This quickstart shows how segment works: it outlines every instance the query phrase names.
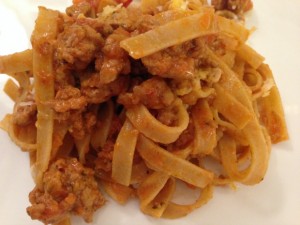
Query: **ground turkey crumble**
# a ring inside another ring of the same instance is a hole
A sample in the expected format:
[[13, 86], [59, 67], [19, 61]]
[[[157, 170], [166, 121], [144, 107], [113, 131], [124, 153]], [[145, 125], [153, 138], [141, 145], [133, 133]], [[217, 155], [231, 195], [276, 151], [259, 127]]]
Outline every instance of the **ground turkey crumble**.
[[55, 223], [59, 221], [70, 214], [82, 216], [86, 222], [91, 222], [92, 220], [93, 213], [105, 203], [105, 200], [99, 190], [98, 185], [94, 177], [94, 172], [92, 169], [86, 168], [75, 158], [69, 158], [65, 159], [59, 159], [50, 166], [47, 172], [45, 172], [43, 179], [43, 186], [40, 188], [37, 187], [30, 193], [29, 198], [32, 205], [26, 209], [32, 219], [37, 219], [47, 224]]

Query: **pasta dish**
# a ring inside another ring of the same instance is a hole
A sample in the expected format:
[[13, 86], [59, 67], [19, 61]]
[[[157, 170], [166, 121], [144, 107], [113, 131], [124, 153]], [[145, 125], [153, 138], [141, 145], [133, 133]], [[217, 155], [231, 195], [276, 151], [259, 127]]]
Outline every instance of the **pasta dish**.
[[[63, 12], [40, 6], [31, 39], [32, 48], [0, 57], [0, 72], [10, 76], [5, 85], [4, 90], [14, 103], [13, 111], [1, 120], [0, 127], [7, 132], [12, 141], [30, 156], [30, 168], [36, 185], [29, 194], [30, 205], [27, 209], [28, 216], [45, 224], [66, 225], [71, 224], [70, 216], [75, 215], [82, 217], [86, 222], [92, 222], [94, 213], [107, 202], [103, 192], [120, 204], [124, 204], [131, 198], [137, 198], [142, 212], [153, 217], [173, 219], [185, 216], [208, 202], [213, 197], [213, 189], [218, 186], [228, 186], [234, 188], [235, 183], [254, 185], [263, 180], [267, 170], [272, 144], [287, 140], [288, 136], [280, 95], [270, 68], [264, 61], [264, 57], [246, 43], [252, 31], [244, 26], [244, 13], [252, 8], [252, 1], [213, 0], [211, 5], [205, 0], [143, 0], [136, 2], [129, 0], [73, 0], [73, 4]], [[199, 195], [191, 204], [184, 204], [174, 201], [175, 188], [182, 184], [185, 189], [199, 190]]]

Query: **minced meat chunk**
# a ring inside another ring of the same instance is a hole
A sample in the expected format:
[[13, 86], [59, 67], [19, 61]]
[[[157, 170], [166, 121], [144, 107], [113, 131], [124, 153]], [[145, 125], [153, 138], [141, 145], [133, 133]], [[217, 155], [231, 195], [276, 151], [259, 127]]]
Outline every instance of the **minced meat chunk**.
[[86, 15], [84, 16], [89, 16], [90, 13], [91, 15], [92, 8], [91, 4], [87, 2], [83, 1], [76, 4], [74, 4], [67, 8], [66, 10], [66, 14], [69, 16], [73, 17], [77, 17], [81, 14]]
[[88, 103], [99, 104], [104, 102], [110, 99], [111, 97], [116, 96], [123, 92], [127, 89], [129, 80], [129, 76], [121, 76], [119, 77], [115, 80], [107, 84], [103, 84], [101, 83], [99, 74], [96, 73], [91, 76], [85, 80], [81, 82], [81, 91], [82, 95], [86, 97]]
[[58, 61], [61, 61], [70, 65], [70, 67], [80, 70], [85, 69], [95, 58], [96, 53], [98, 53], [103, 45], [103, 39], [100, 33], [98, 33], [95, 29], [90, 26], [86, 24], [78, 24], [74, 23], [73, 25], [67, 26], [63, 32], [58, 35], [57, 42], [56, 57]]
[[235, 13], [241, 13], [245, 12], [249, 10], [253, 7], [252, 1], [250, 0], [212, 0], [212, 5], [218, 10], [227, 10], [231, 11]]
[[86, 98], [85, 97], [81, 95], [81, 93], [79, 89], [71, 86], [66, 86], [64, 87], [60, 87], [55, 96], [55, 99], [48, 102], [47, 103], [52, 106], [52, 107], [55, 111], [60, 113], [65, 112], [72, 110], [81, 110], [85, 108], [87, 104]]
[[90, 134], [93, 128], [96, 124], [96, 112], [92, 110], [87, 112], [79, 113], [80, 112], [71, 113], [68, 118], [68, 121], [70, 124], [69, 132], [74, 138], [78, 140], [83, 139], [89, 132]]
[[106, 173], [110, 173], [112, 169], [112, 163], [114, 146], [118, 135], [122, 127], [122, 123], [118, 116], [114, 116], [112, 122], [107, 139], [103, 147], [99, 151], [97, 155], [97, 158], [94, 163], [95, 163], [95, 174], [96, 178], [100, 174]]
[[100, 72], [100, 79], [101, 83], [105, 84], [109, 83], [113, 81], [117, 78], [119, 74], [128, 74], [130, 71], [130, 63], [128, 55], [126, 51], [120, 47], [120, 42], [125, 39], [129, 37], [129, 33], [121, 28], [117, 28], [112, 34], [108, 36], [102, 49], [103, 57], [102, 55], [101, 60], [97, 60], [97, 62], [102, 61], [96, 64]]
[[155, 109], [159, 109], [164, 108], [172, 104], [175, 99], [175, 96], [172, 91], [168, 85], [163, 79], [158, 77], [154, 77], [145, 81], [139, 85], [133, 87], [133, 93], [127, 93], [119, 97], [118, 102], [128, 107], [130, 107], [130, 105], [134, 105], [140, 103], [144, 104], [147, 108]]
[[36, 219], [48, 224], [56, 223], [70, 214], [81, 215], [86, 222], [91, 222], [92, 220], [93, 213], [105, 203], [105, 200], [99, 190], [98, 185], [94, 178], [94, 172], [92, 169], [86, 168], [74, 158], [70, 158], [66, 159], [59, 159], [51, 165], [49, 169], [45, 173], [43, 177], [43, 186], [40, 188], [36, 187], [29, 195], [29, 199], [32, 205], [27, 208], [27, 212], [31, 217], [32, 219]]
[[142, 57], [142, 61], [145, 66], [150, 74], [159, 76], [165, 78], [170, 78], [180, 80], [187, 79], [193, 76], [194, 74], [195, 67], [195, 63], [194, 59], [183, 56], [180, 56], [169, 52], [165, 50], [164, 50], [157, 52], [143, 58]]
[[17, 102], [16, 103], [14, 107], [13, 116], [13, 121], [16, 125], [25, 126], [29, 124], [34, 122], [36, 119], [37, 110], [37, 106], [34, 100], [34, 96], [30, 93], [28, 93], [25, 98], [24, 100]]

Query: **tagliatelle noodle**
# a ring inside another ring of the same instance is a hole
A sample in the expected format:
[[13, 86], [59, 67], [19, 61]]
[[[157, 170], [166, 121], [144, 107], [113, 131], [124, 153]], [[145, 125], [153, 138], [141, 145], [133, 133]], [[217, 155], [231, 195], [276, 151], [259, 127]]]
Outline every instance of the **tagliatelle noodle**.
[[185, 205], [175, 203], [171, 202], [168, 205], [168, 206], [161, 217], [172, 219], [183, 217], [190, 213], [196, 209], [202, 206], [208, 202], [213, 196], [213, 186], [211, 185], [209, 185], [200, 191], [200, 194], [198, 198], [194, 203]]
[[[279, 91], [276, 85], [270, 90], [270, 94], [263, 98], [258, 99], [257, 102], [259, 110], [261, 120], [271, 137], [272, 143], [277, 143], [289, 139], [286, 123], [284, 121], [284, 111], [283, 107], [281, 103], [281, 99]], [[267, 64], [262, 64], [257, 70], [266, 78], [271, 79], [275, 83], [272, 72]]]
[[[198, 14], [192, 15], [173, 21], [147, 32], [131, 38], [124, 40], [120, 44], [133, 58], [138, 59], [151, 54], [158, 51], [185, 41], [201, 36], [207, 35], [215, 32], [215, 27], [213, 15], [213, 10], [210, 8], [203, 8]], [[183, 26], [186, 29], [182, 29]]]
[[211, 110], [207, 101], [205, 100], [198, 100], [191, 114], [194, 122], [195, 130], [195, 135], [193, 143], [193, 154], [207, 154], [207, 155], [211, 154], [213, 150], [216, 146], [217, 145], [216, 128], [217, 125], [214, 121], [213, 114]]
[[247, 170], [243, 172], [243, 176], [240, 177], [239, 181], [245, 184], [254, 184], [262, 180], [268, 166], [270, 147], [271, 147], [268, 143], [257, 118], [256, 119], [255, 113], [252, 107], [250, 96], [245, 88], [241, 82], [230, 68], [223, 62], [211, 51], [207, 49], [207, 51], [212, 60], [216, 62], [223, 71], [223, 80], [221, 80], [220, 85], [239, 100], [243, 105], [249, 109], [251, 114], [253, 115], [248, 123], [242, 129], [242, 131], [249, 143], [251, 150], [251, 163]]
[[155, 118], [144, 105], [137, 105], [127, 110], [126, 114], [132, 124], [142, 133], [146, 136], [157, 142], [167, 144], [174, 142], [185, 129], [188, 127], [189, 117], [184, 105], [180, 99], [177, 99], [173, 106], [177, 109], [178, 119], [176, 126], [167, 126], [162, 123]]
[[[113, 110], [113, 103], [110, 101], [109, 101], [105, 103], [105, 105], [100, 106], [99, 118], [98, 121], [99, 125], [97, 127], [94, 131], [91, 138], [91, 144], [95, 149], [101, 147], [103, 147], [106, 141], [108, 136], [109, 130], [110, 129], [114, 113]], [[103, 110], [102, 108], [103, 106]]]
[[1, 125], [0, 127], [5, 130], [6, 130], [10, 137], [16, 145], [20, 147], [23, 151], [29, 152], [33, 152], [36, 151], [37, 147], [37, 144], [27, 143], [19, 139], [15, 134], [14, 130], [14, 126], [12, 122], [12, 116], [11, 114], [7, 114], [3, 120], [1, 121]]
[[33, 54], [31, 49], [28, 49], [24, 51], [4, 56], [0, 56], [0, 73], [12, 74], [15, 73], [31, 70], [32, 68], [32, 54]]
[[118, 183], [127, 186], [130, 184], [131, 178], [132, 166], [134, 154], [139, 132], [132, 125], [129, 121], [130, 120], [125, 120], [125, 121], [121, 130], [118, 136], [115, 144], [114, 149], [112, 164], [112, 179], [113, 179]]
[[53, 109], [41, 103], [54, 99], [54, 79], [53, 58], [53, 48], [52, 43], [56, 38], [58, 30], [58, 12], [41, 7], [39, 7], [39, 12], [32, 38], [33, 52], [33, 72], [35, 80], [34, 87], [35, 85], [35, 98], [38, 110], [37, 121], [37, 159], [36, 164], [37, 174], [36, 181], [40, 186], [43, 174], [47, 169], [51, 155], [53, 126]]
[[140, 200], [140, 207], [143, 212], [152, 216], [157, 217], [161, 217], [168, 204], [169, 200], [170, 200], [175, 188], [174, 181], [169, 175], [163, 172], [154, 172], [146, 178], [141, 184], [137, 190], [137, 194]]
[[[181, 158], [166, 151], [149, 139], [140, 134], [137, 143], [137, 149], [141, 156], [148, 163], [157, 171], [162, 171], [184, 181], [197, 187], [203, 188], [212, 181], [213, 177], [212, 173], [201, 168]], [[183, 166], [186, 170], [182, 170]]]

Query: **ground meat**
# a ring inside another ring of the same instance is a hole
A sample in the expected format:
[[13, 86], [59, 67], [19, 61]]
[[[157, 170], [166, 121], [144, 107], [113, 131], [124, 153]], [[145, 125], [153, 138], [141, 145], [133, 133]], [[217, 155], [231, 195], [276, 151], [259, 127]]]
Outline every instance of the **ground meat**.
[[54, 100], [48, 102], [48, 104], [52, 106], [55, 111], [60, 113], [65, 112], [72, 110], [78, 110], [86, 108], [87, 102], [85, 97], [81, 95], [81, 93], [79, 89], [71, 86], [64, 86], [66, 87], [61, 87], [57, 92]]
[[190, 120], [189, 124], [186, 130], [184, 130], [176, 141], [173, 145], [173, 149], [176, 150], [184, 149], [184, 148], [188, 147], [188, 145], [192, 143], [194, 139], [194, 128], [193, 121]]
[[226, 9], [227, 5], [227, 1], [229, 0], [211, 0], [211, 4], [215, 7], [216, 10], [221, 10]]
[[128, 74], [130, 71], [130, 62], [126, 51], [120, 47], [120, 41], [121, 41], [129, 37], [129, 33], [122, 28], [118, 28], [110, 35], [109, 35], [105, 41], [104, 47], [102, 48], [103, 58], [101, 56], [101, 63], [96, 64], [100, 72], [100, 79], [101, 83], [105, 84], [109, 83], [113, 81], [117, 78], [119, 74]]
[[66, 9], [66, 14], [69, 16], [74, 17], [78, 17], [78, 15], [82, 14], [88, 17], [91, 12], [92, 8], [90, 3], [83, 1], [76, 4], [75, 4], [67, 8]]
[[91, 112], [88, 112], [84, 114], [85, 128], [89, 133], [91, 133], [93, 129], [97, 122], [97, 112], [93, 111], [89, 111]]
[[59, 159], [54, 163], [50, 167], [45, 173], [43, 179], [43, 187], [40, 189], [36, 187], [29, 195], [29, 199], [32, 205], [26, 209], [32, 219], [36, 219], [48, 224], [55, 223], [70, 214], [82, 216], [86, 222], [91, 222], [92, 220], [93, 213], [105, 203], [104, 197], [102, 195], [99, 190], [98, 185], [94, 178], [94, 174], [93, 170], [84, 167], [74, 158], [69, 158], [67, 159]]
[[84, 138], [85, 137], [87, 133], [91, 133], [93, 128], [96, 124], [97, 120], [96, 115], [96, 113], [92, 111], [88, 111], [81, 113], [82, 112], [78, 112], [70, 113], [68, 118], [67, 119], [70, 126], [69, 131], [70, 133], [74, 138], [79, 140]]
[[184, 56], [184, 54], [177, 54], [176, 52], [168, 50], [163, 50], [142, 58], [142, 61], [145, 66], [152, 75], [157, 75], [166, 78], [170, 78], [180, 80], [187, 79], [193, 76], [194, 75], [195, 67], [195, 63], [194, 59], [190, 57]]
[[100, 78], [99, 74], [94, 74], [85, 80], [81, 83], [81, 90], [82, 94], [86, 97], [88, 103], [92, 103], [97, 104], [102, 103], [108, 100], [113, 96], [116, 96], [123, 92], [127, 90], [128, 85], [129, 81], [129, 77], [127, 76], [121, 76], [112, 82], [108, 84], [101, 84]]
[[101, 171], [108, 173], [110, 173], [112, 169], [112, 161], [113, 157], [114, 143], [112, 140], [108, 140], [103, 147], [99, 153], [98, 152], [97, 158], [95, 161], [95, 169], [98, 173]]
[[68, 124], [70, 134], [76, 139], [82, 139], [86, 134], [91, 132], [93, 127], [96, 123], [96, 112], [89, 109], [94, 107], [88, 105], [86, 97], [82, 95], [80, 89], [70, 86], [65, 86], [59, 88], [56, 94], [55, 99], [47, 102], [46, 104], [50, 105], [55, 111], [55, 119], [58, 121], [63, 122]]
[[75, 114], [71, 115], [70, 119], [69, 119], [71, 126], [69, 129], [70, 134], [75, 138], [75, 139], [80, 140], [84, 138], [86, 133], [84, 127], [84, 120], [82, 114], [78, 113], [79, 114]]
[[140, 25], [142, 23], [146, 24], [147, 23], [151, 23], [151, 18], [145, 19], [145, 16], [147, 15], [143, 15], [141, 11], [137, 9], [133, 8], [123, 8], [122, 6], [122, 8], [118, 10], [111, 15], [107, 17], [105, 15], [104, 17], [100, 15], [100, 21], [102, 18], [103, 23], [108, 24], [113, 27], [116, 28], [121, 27], [128, 31], [136, 31]]
[[103, 45], [103, 39], [100, 33], [98, 32], [90, 26], [86, 24], [78, 24], [74, 23], [74, 24], [65, 27], [64, 31], [58, 35], [57, 42], [56, 55], [56, 59], [70, 65], [70, 68], [80, 70], [85, 69], [95, 58], [96, 53], [100, 51], [100, 50]]
[[114, 116], [110, 129], [107, 140], [103, 147], [98, 153], [97, 158], [95, 161], [95, 168], [96, 174], [110, 173], [112, 169], [112, 163], [113, 153], [115, 142], [120, 131], [122, 127], [122, 123], [120, 119], [116, 116]]
[[37, 106], [34, 100], [34, 96], [30, 93], [28, 93], [25, 98], [25, 99], [19, 102], [16, 102], [13, 113], [13, 122], [17, 125], [21, 126], [25, 126], [29, 124], [34, 122], [36, 119], [37, 110]]
[[218, 10], [228, 10], [238, 14], [241, 13], [245, 12], [249, 10], [253, 7], [252, 1], [250, 0], [212, 0], [212, 5]]
[[156, 114], [156, 119], [163, 123], [164, 124], [168, 126], [174, 126], [175, 122], [177, 122], [177, 116], [172, 107], [168, 107], [157, 111]]
[[171, 105], [175, 99], [175, 96], [164, 79], [156, 77], [155, 77], [145, 81], [139, 85], [133, 87], [133, 93], [128, 93], [120, 96], [118, 100], [118, 102], [126, 106], [126, 107], [130, 107], [130, 105], [134, 105], [140, 103], [144, 104], [147, 108], [154, 109], [159, 109], [167, 107]]

